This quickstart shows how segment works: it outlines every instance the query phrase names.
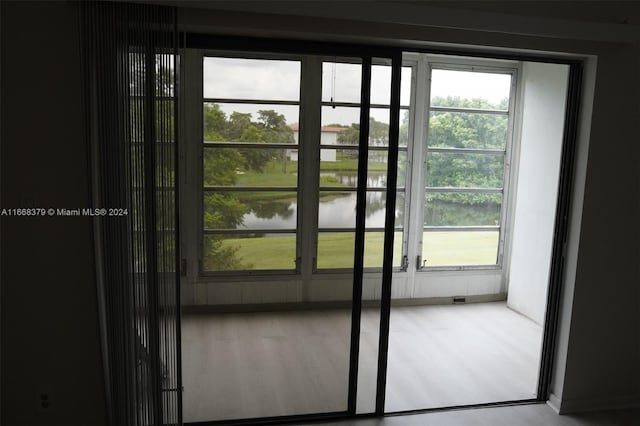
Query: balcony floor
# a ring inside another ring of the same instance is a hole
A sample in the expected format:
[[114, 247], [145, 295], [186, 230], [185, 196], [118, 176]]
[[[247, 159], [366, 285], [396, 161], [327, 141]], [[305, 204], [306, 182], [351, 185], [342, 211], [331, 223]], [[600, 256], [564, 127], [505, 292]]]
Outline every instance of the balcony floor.
[[[341, 309], [254, 313], [215, 313], [184, 315], [182, 321], [182, 350], [185, 422], [220, 420], [340, 411], [346, 411], [351, 311]], [[504, 302], [462, 305], [392, 307], [386, 408], [386, 412], [534, 398], [537, 381], [542, 329], [532, 321], [507, 308]], [[360, 373], [358, 388], [358, 408], [374, 407], [378, 330], [377, 309], [363, 309], [361, 330]]]

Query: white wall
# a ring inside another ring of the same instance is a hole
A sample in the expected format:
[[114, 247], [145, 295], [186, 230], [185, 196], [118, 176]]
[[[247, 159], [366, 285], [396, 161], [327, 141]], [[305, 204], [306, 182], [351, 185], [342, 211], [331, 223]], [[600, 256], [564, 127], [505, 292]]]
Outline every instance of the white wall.
[[512, 233], [513, 237], [508, 275], [508, 306], [540, 324], [544, 321], [555, 217], [555, 213], [564, 122], [568, 72], [568, 66], [564, 65], [524, 62], [522, 66], [521, 81], [522, 86], [521, 105], [522, 109], [519, 154], [519, 163], [514, 161], [517, 182], [512, 191], [516, 199]]
[[[337, 142], [337, 133], [333, 132], [321, 131], [321, 138], [320, 143], [323, 145], [335, 145]], [[320, 158], [321, 161], [336, 161], [336, 151], [333, 149], [321, 149]]]
[[[323, 145], [333, 145], [337, 144], [337, 132], [331, 132], [321, 131], [321, 139], [320, 143]], [[333, 149], [321, 149], [320, 160], [323, 161], [336, 161], [336, 151]], [[291, 161], [298, 161], [298, 151], [290, 150], [290, 157]], [[299, 131], [294, 130], [294, 140], [297, 145], [299, 142]]]

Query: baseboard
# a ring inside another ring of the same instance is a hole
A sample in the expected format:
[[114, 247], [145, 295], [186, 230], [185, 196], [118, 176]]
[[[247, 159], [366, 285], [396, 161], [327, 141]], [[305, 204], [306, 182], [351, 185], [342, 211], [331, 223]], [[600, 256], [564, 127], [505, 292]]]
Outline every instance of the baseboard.
[[615, 397], [587, 398], [565, 399], [560, 400], [557, 396], [552, 394], [549, 398], [548, 405], [560, 415], [583, 412], [634, 408], [640, 408], [640, 394]]
[[[182, 307], [182, 314], [224, 313], [247, 312], [269, 312], [302, 310], [323, 309], [351, 309], [352, 301], [317, 301], [315, 302], [260, 303], [256, 304], [203, 305], [187, 305]], [[448, 297], [437, 297], [402, 299], [391, 299], [391, 305], [395, 307], [410, 306], [437, 305], [445, 305], [460, 304], [455, 301], [453, 296]], [[464, 304], [485, 303], [498, 302], [506, 300], [506, 293], [496, 293], [498, 294], [475, 295], [464, 296]], [[362, 300], [362, 308], [380, 308], [380, 300]]]
[[555, 394], [551, 393], [547, 402], [547, 405], [553, 409], [557, 414], [561, 414], [560, 413], [561, 400]]

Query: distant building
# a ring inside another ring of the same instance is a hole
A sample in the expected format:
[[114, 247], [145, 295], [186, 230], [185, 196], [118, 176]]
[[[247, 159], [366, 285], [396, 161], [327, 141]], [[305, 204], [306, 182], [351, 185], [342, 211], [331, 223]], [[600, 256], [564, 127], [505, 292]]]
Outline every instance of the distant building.
[[[320, 145], [336, 145], [338, 142], [338, 135], [345, 130], [345, 128], [337, 127], [321, 127], [321, 138]], [[321, 149], [320, 156], [320, 161], [325, 161], [336, 162], [336, 150], [332, 149]], [[290, 124], [290, 128], [294, 131], [294, 138], [297, 145], [299, 142], [299, 127], [298, 123]], [[287, 154], [291, 161], [298, 161], [298, 150], [290, 150]]]

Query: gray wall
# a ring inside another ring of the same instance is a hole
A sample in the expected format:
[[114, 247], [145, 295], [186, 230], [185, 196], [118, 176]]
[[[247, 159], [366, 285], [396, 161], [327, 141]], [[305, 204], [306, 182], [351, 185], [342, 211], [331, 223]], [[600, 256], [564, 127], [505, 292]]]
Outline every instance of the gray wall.
[[514, 150], [517, 155], [512, 170], [516, 171], [515, 186], [512, 190], [516, 201], [514, 207], [511, 250], [508, 268], [508, 306], [538, 323], [543, 325], [546, 308], [547, 295], [558, 191], [558, 183], [565, 114], [568, 67], [564, 65], [524, 62], [521, 71], [522, 95], [520, 99], [521, 117], [515, 139]]
[[[618, 43], [625, 40], [640, 41], [636, 26], [599, 27], [596, 23], [542, 22], [534, 18], [449, 13], [449, 29], [433, 28], [439, 13], [414, 13], [417, 6], [380, 5], [352, 13], [324, 7], [323, 14], [342, 19], [333, 23], [314, 18], [262, 17], [245, 13], [187, 13], [181, 19], [194, 19], [193, 27], [236, 33], [287, 31], [298, 36], [345, 37], [369, 41], [389, 37], [420, 45], [423, 40], [571, 52], [598, 56], [592, 125], [580, 131], [589, 138], [581, 141], [582, 159], [588, 158], [587, 168], [578, 170], [577, 189], [584, 183], [584, 212], [575, 211], [572, 231], [580, 238], [572, 241], [578, 260], [566, 283], [556, 372], [552, 389], [563, 410], [577, 410], [640, 403], [640, 292], [639, 246], [640, 188], [639, 100], [640, 50], [637, 45]], [[90, 220], [57, 218], [26, 219], [2, 217], [2, 424], [67, 424], [100, 425], [105, 423], [104, 396], [102, 389]], [[44, 206], [70, 207], [88, 205], [86, 146], [79, 127], [81, 111], [76, 26], [71, 5], [12, 5], [2, 2], [2, 207]], [[36, 412], [36, 394], [40, 386], [47, 386], [53, 397], [53, 407], [49, 413]], [[455, 22], [467, 22], [478, 30], [496, 28], [521, 35], [455, 29]], [[373, 16], [378, 22], [352, 22], [346, 16]], [[614, 43], [597, 42], [598, 34]], [[535, 31], [545, 31], [546, 38], [535, 37]], [[396, 20], [403, 8], [412, 9]]]
[[595, 90], [580, 244], [575, 282], [562, 405], [565, 410], [593, 409], [598, 407], [640, 404], [640, 280], [638, 266], [639, 261], [640, 213], [640, 145], [637, 138], [640, 133], [640, 93], [638, 79], [640, 72], [640, 53], [638, 47], [613, 46], [599, 55]]
[[[2, 336], [2, 425], [104, 425], [106, 420], [96, 304], [96, 290], [92, 252], [92, 226], [89, 218], [71, 217], [48, 217], [32, 218], [3, 216], [1, 220]], [[2, 208], [37, 207], [86, 207], [90, 203], [86, 145], [82, 132], [79, 42], [74, 8], [67, 4], [13, 4], [2, 1], [2, 88], [2, 143], [1, 148]], [[46, 412], [38, 409], [38, 392], [49, 392], [52, 404]]]

